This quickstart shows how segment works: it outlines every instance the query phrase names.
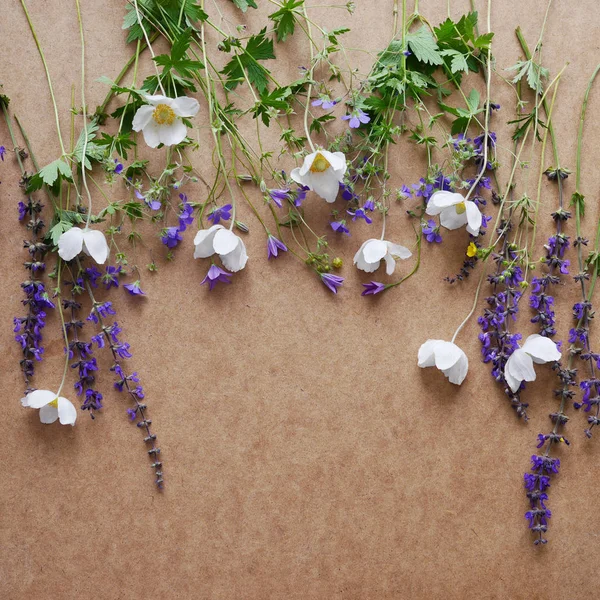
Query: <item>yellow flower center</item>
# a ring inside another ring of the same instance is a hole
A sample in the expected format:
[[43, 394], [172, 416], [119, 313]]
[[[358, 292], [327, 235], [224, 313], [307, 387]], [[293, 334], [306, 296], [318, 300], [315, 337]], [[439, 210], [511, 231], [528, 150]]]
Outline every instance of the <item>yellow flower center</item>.
[[158, 104], [153, 112], [152, 116], [155, 122], [159, 125], [165, 125], [163, 124], [171, 125], [174, 121], [176, 117], [175, 113], [171, 107], [165, 104]]
[[472, 257], [476, 256], [477, 252], [477, 246], [472, 242], [471, 242], [468, 247], [466, 253], [468, 257]]
[[51, 406], [55, 408], [58, 408], [58, 397], [49, 403], [49, 406]]
[[456, 212], [457, 214], [461, 214], [465, 213], [466, 209], [465, 202], [462, 202], [456, 205]]
[[323, 173], [331, 166], [327, 159], [320, 153], [317, 153], [309, 170], [313, 173]]

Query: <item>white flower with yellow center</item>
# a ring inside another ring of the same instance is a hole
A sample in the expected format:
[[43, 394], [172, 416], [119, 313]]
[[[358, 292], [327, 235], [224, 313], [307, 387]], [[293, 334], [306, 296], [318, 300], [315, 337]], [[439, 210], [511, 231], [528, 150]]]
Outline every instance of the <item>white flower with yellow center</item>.
[[464, 225], [467, 225], [466, 229], [472, 236], [478, 236], [482, 223], [482, 215], [476, 203], [466, 199], [460, 194], [447, 191], [438, 191], [433, 194], [427, 203], [426, 214], [431, 215], [440, 215], [440, 221], [441, 225], [450, 230], [458, 229]]
[[77, 412], [75, 406], [68, 400], [49, 390], [36, 390], [31, 392], [21, 399], [21, 402], [24, 407], [39, 409], [39, 416], [42, 423], [49, 424], [54, 422], [58, 419], [62, 425], [74, 425], [77, 417]]
[[167, 146], [176, 145], [182, 142], [187, 135], [187, 128], [182, 119], [195, 116], [199, 110], [199, 104], [197, 100], [186, 96], [171, 98], [161, 95], [144, 95], [147, 104], [138, 109], [133, 119], [132, 127], [135, 132], [142, 131], [146, 143], [150, 148], [155, 148], [161, 143]]
[[466, 376], [468, 371], [468, 359], [465, 353], [456, 344], [442, 340], [432, 339], [428, 339], [420, 348], [418, 352], [418, 366], [424, 368], [433, 366], [442, 371], [451, 383], [458, 385], [462, 383]]
[[58, 240], [58, 253], [61, 258], [66, 261], [70, 261], [83, 251], [90, 256], [99, 264], [105, 263], [109, 253], [109, 248], [104, 234], [100, 231], [86, 228], [73, 227], [60, 236]]
[[373, 239], [369, 239], [362, 244], [354, 258], [354, 262], [360, 270], [370, 273], [375, 271], [379, 268], [382, 258], [386, 263], [386, 272], [389, 276], [394, 272], [396, 264], [395, 258], [408, 259], [412, 255], [409, 249], [401, 245], [384, 240]]
[[325, 150], [320, 150], [307, 155], [301, 167], [293, 169], [290, 175], [295, 182], [308, 187], [325, 200], [330, 203], [334, 202], [337, 196], [339, 189], [339, 185], [342, 180], [347, 168], [345, 155], [341, 152], [336, 152], [332, 153]]

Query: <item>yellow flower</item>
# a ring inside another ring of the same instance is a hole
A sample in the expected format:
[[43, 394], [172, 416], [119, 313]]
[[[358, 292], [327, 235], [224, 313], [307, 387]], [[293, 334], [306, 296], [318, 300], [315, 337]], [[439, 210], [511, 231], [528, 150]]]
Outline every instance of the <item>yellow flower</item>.
[[468, 247], [466, 253], [468, 257], [473, 257], [477, 255], [477, 246], [472, 242], [471, 242]]

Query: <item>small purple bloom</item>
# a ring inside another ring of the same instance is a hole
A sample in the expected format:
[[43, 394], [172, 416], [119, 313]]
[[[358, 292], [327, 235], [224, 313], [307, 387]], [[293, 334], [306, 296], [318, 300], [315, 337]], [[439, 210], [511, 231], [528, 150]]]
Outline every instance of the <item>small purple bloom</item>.
[[104, 275], [102, 275], [101, 280], [107, 290], [113, 287], [119, 287], [119, 282], [118, 278], [122, 271], [122, 266], [116, 267], [108, 264]]
[[4, 146], [2, 145], [0, 145], [0, 158], [3, 162], [4, 160], [4, 155], [6, 154], [6, 150]]
[[438, 227], [433, 219], [429, 219], [427, 223], [428, 224], [422, 223], [422, 231], [427, 241], [431, 243], [442, 243], [442, 237], [439, 233], [439, 225]]
[[272, 201], [281, 209], [283, 202], [291, 199], [290, 188], [285, 188], [283, 189], [273, 189], [269, 190], [269, 195]]
[[345, 220], [340, 220], [342, 221], [331, 221], [330, 225], [333, 231], [337, 233], [341, 233], [349, 236], [350, 234], [349, 230], [346, 226], [346, 224]]
[[373, 222], [371, 218], [365, 213], [364, 209], [360, 208], [359, 208], [355, 211], [347, 210], [346, 212], [350, 215], [352, 216], [352, 221], [356, 221], [358, 217], [364, 219], [367, 224], [371, 224]]
[[333, 274], [327, 273], [320, 273], [321, 281], [336, 295], [339, 287], [341, 287], [344, 281], [344, 278]]
[[161, 238], [162, 243], [166, 245], [169, 249], [176, 247], [181, 240], [183, 239], [180, 232], [178, 228], [173, 226], [165, 229]]
[[124, 165], [117, 160], [119, 159], [114, 159], [115, 166], [114, 167], [114, 173], [118, 175], [120, 175], [122, 172], [124, 168]]
[[182, 193], [178, 195], [182, 201], [182, 206], [179, 215], [179, 230], [182, 232], [186, 230], [186, 227], [194, 222], [194, 218], [193, 214], [194, 210], [193, 206], [187, 201], [187, 196]]
[[366, 201], [363, 207], [363, 209], [372, 212], [375, 210], [375, 204], [373, 200], [371, 199], [370, 199]]
[[141, 289], [139, 280], [129, 284], [125, 284], [123, 287], [132, 295], [145, 295], [145, 294]]
[[349, 121], [349, 128], [359, 128], [361, 124], [365, 124], [370, 122], [370, 117], [365, 112], [360, 109], [355, 109], [351, 114], [347, 115], [341, 117], [342, 120]]
[[208, 282], [210, 291], [216, 286], [218, 282], [227, 283], [227, 284], [231, 283], [232, 274], [228, 272], [213, 264], [209, 269], [207, 274], [201, 283], [202, 285]]
[[135, 420], [137, 415], [137, 410], [135, 409], [130, 409], [127, 409], [126, 414], [127, 412], [128, 418], [132, 421], [134, 421]]
[[321, 106], [324, 110], [328, 110], [334, 107], [337, 103], [337, 101], [331, 99], [327, 96], [321, 96], [321, 97], [311, 102], [312, 106]]
[[362, 284], [365, 289], [362, 291], [361, 296], [374, 295], [380, 293], [386, 289], [386, 285], [380, 282], [372, 281], [366, 284]]
[[267, 247], [268, 259], [278, 256], [278, 251], [280, 250], [285, 252], [289, 251], [285, 244], [275, 237], [270, 234], [268, 238]]
[[208, 216], [207, 219], [213, 222], [214, 225], [218, 224], [221, 219], [225, 221], [231, 219], [231, 215], [232, 205], [228, 204], [221, 207], [217, 207], [212, 210]]
[[[18, 203], [19, 221], [22, 221], [25, 217], [28, 211], [28, 207], [23, 202], [19, 201]], [[0, 147], [0, 148], [4, 148], [2, 147]]]
[[299, 207], [301, 206], [303, 201], [306, 199], [307, 193], [311, 189], [307, 186], [301, 186], [296, 190], [295, 191], [295, 196], [294, 205], [295, 207]]

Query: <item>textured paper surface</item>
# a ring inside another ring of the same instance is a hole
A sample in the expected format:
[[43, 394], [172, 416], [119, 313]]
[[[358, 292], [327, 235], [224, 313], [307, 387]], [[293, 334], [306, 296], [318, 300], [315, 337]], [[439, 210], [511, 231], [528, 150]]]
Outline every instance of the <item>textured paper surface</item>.
[[[267, 264], [264, 235], [246, 207], [240, 208], [242, 218], [253, 226], [247, 241], [251, 261], [231, 286], [210, 293], [199, 285], [207, 266], [193, 260], [190, 234], [172, 264], [166, 265], [157, 244], [158, 275], [144, 275], [145, 301], [114, 293], [125, 338], [132, 346], [131, 367], [140, 373], [164, 456], [166, 488], [162, 495], [155, 492], [139, 431], [126, 420], [124, 400], [112, 388], [107, 353], [98, 353], [103, 370], [98, 380], [107, 405], [95, 423], [81, 413], [76, 428], [40, 425], [36, 412], [22, 409], [18, 346], [12, 339], [11, 318], [20, 312], [24, 230], [17, 224], [18, 172], [12, 155], [0, 167], [2, 315], [0, 367], [3, 394], [0, 510], [0, 596], [8, 600], [169, 598], [276, 599], [588, 598], [599, 590], [593, 563], [599, 548], [598, 503], [600, 440], [583, 438], [584, 416], [575, 413], [568, 429], [573, 446], [560, 454], [562, 469], [549, 491], [552, 516], [547, 548], [534, 548], [523, 516], [527, 505], [522, 483], [538, 432], [548, 430], [547, 414], [555, 410], [553, 373], [541, 367], [538, 381], [527, 390], [531, 423], [519, 423], [480, 357], [476, 320], [470, 321], [457, 341], [470, 357], [470, 373], [462, 387], [451, 386], [438, 372], [416, 368], [417, 347], [428, 337], [448, 338], [471, 307], [477, 278], [452, 288], [441, 280], [459, 268], [466, 237], [463, 231], [448, 234], [442, 246], [424, 247], [421, 271], [402, 287], [379, 298], [360, 298], [360, 283], [369, 280], [351, 268], [352, 254], [371, 231], [361, 225], [340, 245], [347, 284], [336, 298], [289, 256]], [[568, 61], [554, 111], [563, 165], [573, 168], [577, 122], [585, 85], [599, 58], [600, 23], [597, 2], [557, 0], [550, 13], [542, 56], [554, 75]], [[42, 165], [58, 155], [55, 126], [43, 69], [18, 1], [4, 2], [0, 22], [2, 81], [13, 111], [22, 119]], [[71, 84], [79, 104], [80, 50], [74, 1], [28, 1], [55, 85], [64, 134], [68, 139]], [[124, 2], [84, 0], [83, 9], [87, 47], [87, 99], [91, 109], [102, 101], [107, 88], [94, 80], [103, 74], [114, 78], [131, 52], [121, 28]], [[494, 53], [500, 70], [515, 63], [520, 54], [513, 30], [520, 24], [532, 48], [539, 34], [546, 3], [508, 1], [493, 5]], [[314, 10], [315, 17], [331, 28], [348, 24], [353, 30], [346, 44], [377, 51], [392, 34], [392, 0], [358, 0], [353, 19], [341, 10]], [[584, 147], [583, 190], [588, 199], [584, 231], [592, 238], [598, 213], [597, 134], [600, 90], [592, 92]], [[46, 355], [35, 381], [39, 387], [57, 387], [64, 360], [57, 319], [51, 318], [45, 331]], [[403, 139], [392, 154], [394, 183], [413, 183], [425, 173], [422, 153]], [[503, 104], [494, 126], [500, 132], [505, 164], [510, 141], [502, 124], [513, 116], [514, 94], [496, 78], [494, 100]], [[558, 290], [559, 339], [566, 337], [577, 292], [571, 282]], [[296, 69], [298, 57], [308, 55], [303, 37], [277, 47], [278, 69]], [[544, 183], [537, 254], [551, 229], [550, 213], [557, 207], [554, 188]], [[203, 147], [193, 159], [205, 175], [210, 175], [211, 142], [205, 126], [205, 104], [196, 122]], [[413, 230], [397, 206], [388, 226], [388, 238], [409, 244]], [[324, 233], [329, 207], [313, 196], [308, 203], [312, 224]], [[421, 12], [436, 24], [446, 17], [446, 2], [421, 2]], [[238, 22], [261, 23], [251, 11], [246, 17], [221, 2], [232, 29]], [[523, 301], [519, 327], [528, 332], [529, 310]], [[528, 191], [534, 196], [539, 172], [532, 166]], [[142, 266], [150, 262], [148, 251], [140, 247], [135, 259]], [[452, 2], [452, 15], [467, 11], [469, 2]], [[202, 201], [205, 191], [200, 183], [187, 193]], [[350, 53], [366, 72], [369, 57]], [[0, 142], [10, 146], [3, 121]], [[142, 75], [152, 72], [145, 56]], [[594, 346], [600, 342], [596, 323]]]

